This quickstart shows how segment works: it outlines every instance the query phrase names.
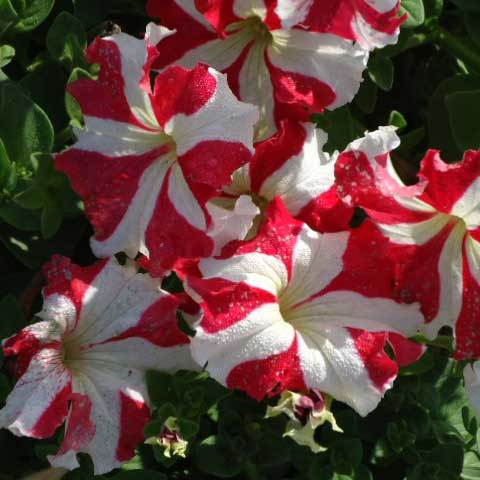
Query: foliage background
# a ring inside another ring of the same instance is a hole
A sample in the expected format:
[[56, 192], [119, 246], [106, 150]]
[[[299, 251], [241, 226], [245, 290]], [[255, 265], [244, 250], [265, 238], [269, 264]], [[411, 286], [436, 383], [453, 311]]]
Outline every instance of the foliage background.
[[[326, 425], [318, 433], [318, 441], [329, 449], [317, 455], [281, 436], [286, 425], [283, 418], [264, 420], [265, 406], [221, 387], [203, 374], [179, 373], [172, 377], [152, 372], [149, 379], [150, 392], [155, 407], [154, 420], [149, 428], [153, 435], [168, 416], [178, 416], [183, 434], [190, 442], [187, 459], [169, 460], [158, 447], [141, 446], [139, 453], [123, 470], [106, 476], [117, 480], [243, 478], [247, 479], [350, 480], [431, 480], [480, 479], [479, 437], [477, 420], [467, 405], [462, 382], [462, 366], [449, 359], [451, 339], [446, 331], [416, 365], [403, 369], [398, 380], [374, 413], [363, 419], [343, 405], [334, 402], [333, 409], [344, 434], [335, 433]], [[39, 268], [54, 252], [69, 256], [78, 264], [90, 264], [94, 259], [87, 242], [92, 232], [83, 214], [82, 205], [71, 190], [67, 178], [53, 169], [51, 153], [63, 149], [73, 141], [72, 127], [81, 126], [81, 113], [75, 101], [65, 93], [66, 84], [82, 76], [94, 76], [99, 68], [86, 63], [83, 50], [96, 35], [107, 35], [121, 30], [140, 37], [148, 21], [143, 0], [0, 0], [0, 339], [9, 336], [30, 322], [40, 307], [43, 279]], [[318, 125], [329, 133], [328, 150], [341, 149], [366, 130], [393, 123], [398, 127], [403, 142], [394, 157], [403, 178], [413, 183], [420, 159], [427, 148], [443, 149], [445, 160], [459, 160], [466, 148], [480, 148], [480, 0], [403, 0], [403, 7], [411, 16], [403, 28], [398, 44], [373, 53], [359, 93], [351, 105], [314, 118]], [[45, 456], [56, 451], [63, 432], [44, 442], [16, 437], [4, 430], [0, 432], [0, 480], [15, 479], [49, 466]], [[12, 388], [11, 365], [0, 355], [0, 407]], [[82, 459], [82, 468], [67, 475], [66, 479], [88, 480], [92, 475], [88, 458]], [[179, 286], [173, 277], [165, 285], [173, 291]]]

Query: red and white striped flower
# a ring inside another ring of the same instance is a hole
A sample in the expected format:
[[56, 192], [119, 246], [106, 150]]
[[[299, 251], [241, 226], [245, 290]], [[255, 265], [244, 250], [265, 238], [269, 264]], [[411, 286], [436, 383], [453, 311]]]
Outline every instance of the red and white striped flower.
[[407, 16], [399, 16], [400, 0], [299, 0], [295, 1], [287, 0], [276, 0], [272, 3], [277, 3], [276, 10], [281, 18], [283, 12], [292, 14], [297, 13], [301, 18], [300, 22], [302, 26], [306, 26], [317, 31], [336, 34], [344, 38], [356, 41], [365, 49], [370, 50], [383, 47], [397, 42], [401, 24], [406, 20]]
[[445, 164], [437, 150], [429, 150], [422, 162], [417, 186], [405, 186], [395, 171], [388, 153], [399, 145], [399, 140], [393, 129], [384, 128], [352, 143], [337, 161], [336, 171], [340, 194], [358, 206], [362, 206], [379, 227], [397, 247], [392, 251], [398, 263], [396, 295], [403, 300], [421, 302], [427, 323], [424, 329], [428, 337], [433, 337], [443, 325], [452, 327], [456, 334], [456, 357], [463, 358], [480, 358], [480, 318], [478, 314], [480, 306], [480, 151], [467, 151], [461, 163]]
[[164, 25], [175, 31], [161, 39], [157, 47], [160, 54], [154, 66], [160, 70], [173, 63], [191, 68], [199, 62], [205, 62], [220, 71], [227, 73], [230, 86], [240, 99], [259, 106], [261, 118], [256, 129], [256, 139], [264, 139], [275, 133], [279, 119], [292, 118], [308, 122], [312, 113], [321, 112], [326, 108], [331, 110], [350, 102], [358, 90], [368, 58], [368, 52], [352, 42], [335, 34], [316, 31], [304, 21], [310, 9], [316, 9], [310, 2], [303, 1], [289, 2], [285, 1], [275, 2], [260, 0], [212, 0], [149, 0], [148, 11], [152, 17], [159, 17]]
[[238, 198], [247, 195], [259, 208], [259, 212], [264, 213], [270, 202], [276, 197], [280, 197], [285, 205], [293, 216], [305, 222], [313, 229], [319, 231], [337, 231], [347, 229], [354, 211], [341, 200], [336, 191], [334, 172], [336, 155], [331, 156], [322, 150], [328, 139], [326, 133], [315, 128], [313, 124], [301, 124], [293, 121], [283, 120], [280, 125], [280, 130], [272, 137], [255, 145], [255, 154], [249, 163], [234, 173], [232, 184], [225, 189], [226, 195], [213, 201], [208, 208], [221, 205], [225, 206], [232, 202], [232, 207], [239, 204]]
[[187, 277], [186, 285], [199, 297], [204, 314], [196, 327], [196, 334], [191, 343], [194, 358], [201, 365], [205, 364], [212, 377], [230, 388], [240, 388], [256, 399], [277, 394], [284, 390], [299, 391], [318, 389], [349, 405], [363, 416], [373, 410], [386, 390], [391, 387], [398, 370], [397, 364], [383, 351], [390, 331], [411, 337], [423, 321], [417, 305], [402, 305], [391, 299], [392, 269], [389, 263], [382, 261], [387, 241], [371, 223], [353, 231], [321, 234], [312, 230], [305, 224], [292, 218], [278, 198], [271, 205], [267, 213], [267, 219], [255, 240], [229, 243], [219, 257], [201, 260], [198, 266], [201, 275]]
[[106, 473], [133, 457], [135, 446], [143, 440], [143, 430], [149, 419], [148, 397], [144, 373], [148, 368], [169, 371], [193, 366], [189, 350], [189, 338], [178, 328], [176, 315], [180, 300], [158, 288], [158, 283], [147, 275], [137, 274], [134, 269], [121, 267], [114, 258], [98, 262], [93, 266], [82, 268], [63, 257], [56, 257], [44, 268], [48, 283], [44, 290], [44, 308], [39, 314], [43, 321], [30, 325], [3, 343], [5, 356], [16, 356], [16, 369], [19, 379], [0, 413], [0, 427], [8, 428], [13, 434], [39, 438], [49, 438], [66, 421], [65, 437], [58, 453], [50, 458], [51, 465], [72, 469], [78, 466], [76, 453], [88, 453], [93, 461], [96, 474]]
[[132, 257], [139, 252], [149, 257], [158, 274], [171, 267], [177, 258], [209, 256], [214, 248], [214, 241], [208, 232], [215, 228], [214, 221], [205, 209], [205, 203], [230, 183], [232, 173], [251, 158], [253, 151], [253, 126], [259, 116], [256, 108], [238, 101], [230, 90], [223, 75], [202, 64], [190, 70], [175, 65], [156, 76], [153, 91], [150, 85], [150, 65], [157, 53], [150, 43], [164, 35], [164, 29], [149, 25], [145, 42], [123, 34], [96, 40], [87, 50], [89, 61], [102, 65], [98, 79], [81, 79], [69, 86], [69, 92], [79, 101], [85, 120], [85, 128], [75, 132], [79, 140], [74, 146], [56, 156], [56, 167], [68, 175], [75, 190], [84, 201], [87, 214], [95, 229], [92, 247], [96, 256], [107, 257], [122, 250]]

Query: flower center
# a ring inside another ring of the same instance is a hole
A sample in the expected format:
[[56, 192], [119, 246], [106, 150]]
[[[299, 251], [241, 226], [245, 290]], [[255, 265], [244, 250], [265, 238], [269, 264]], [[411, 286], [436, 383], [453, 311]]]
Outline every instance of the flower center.
[[82, 359], [82, 351], [81, 344], [78, 338], [72, 336], [68, 337], [68, 336], [62, 340], [62, 346], [61, 344], [62, 352], [62, 360], [65, 367], [70, 370], [75, 370], [78, 361]]
[[294, 304], [288, 300], [287, 295], [285, 295], [285, 292], [281, 292], [283, 293], [279, 295], [278, 300], [281, 315], [285, 322], [292, 324], [293, 324], [292, 317], [292, 316], [294, 309]]
[[466, 219], [462, 217], [455, 215], [451, 215], [451, 219], [456, 223], [456, 228], [460, 229], [464, 232], [466, 232], [468, 230], [467, 223]]
[[230, 31], [237, 31], [241, 30], [250, 34], [254, 38], [257, 43], [266, 44], [264, 45], [271, 43], [273, 39], [272, 33], [270, 31], [268, 27], [262, 20], [259, 16], [253, 16], [241, 21], [231, 24], [228, 29]]

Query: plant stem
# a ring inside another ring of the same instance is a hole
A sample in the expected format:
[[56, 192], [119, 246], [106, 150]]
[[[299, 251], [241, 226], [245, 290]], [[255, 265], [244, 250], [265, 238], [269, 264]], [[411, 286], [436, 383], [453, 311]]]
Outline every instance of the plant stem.
[[440, 27], [438, 27], [434, 33], [433, 31], [431, 40], [435, 43], [444, 48], [457, 57], [473, 68], [475, 71], [480, 73], [480, 54], [476, 51], [464, 40], [452, 34], [446, 30]]

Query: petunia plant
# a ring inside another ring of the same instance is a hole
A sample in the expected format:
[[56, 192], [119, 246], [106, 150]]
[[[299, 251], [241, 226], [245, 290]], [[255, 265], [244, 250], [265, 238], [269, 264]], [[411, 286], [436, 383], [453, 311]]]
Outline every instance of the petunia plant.
[[479, 5], [469, 0], [31, 0], [0, 0], [0, 351], [0, 479], [196, 479], [228, 478], [255, 480], [480, 480], [480, 147], [480, 104]]

